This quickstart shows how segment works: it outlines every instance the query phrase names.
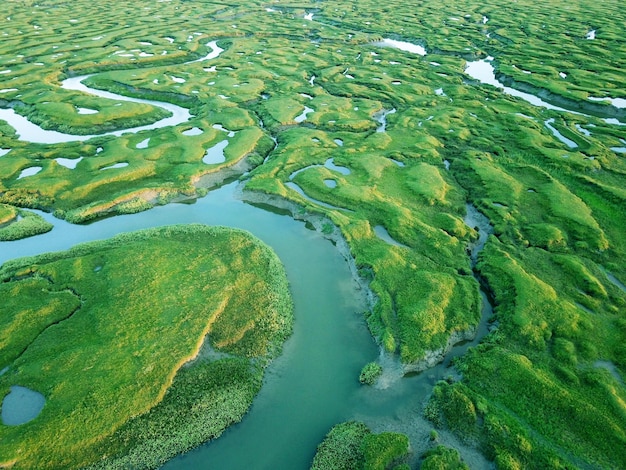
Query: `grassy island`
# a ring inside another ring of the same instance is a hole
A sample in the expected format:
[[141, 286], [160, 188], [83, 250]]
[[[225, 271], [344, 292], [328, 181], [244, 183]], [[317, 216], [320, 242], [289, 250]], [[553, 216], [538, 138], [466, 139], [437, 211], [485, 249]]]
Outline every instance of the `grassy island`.
[[[78, 134], [133, 125], [166, 115], [156, 106], [105, 99], [61, 88], [64, 78], [89, 73], [88, 85], [127, 96], [170, 103], [187, 108], [191, 117], [185, 122], [152, 130], [57, 143], [33, 143], [0, 118], [0, 204], [0, 221], [9, 222], [17, 209], [43, 209], [76, 224], [196, 197], [228, 178], [241, 177], [246, 195], [291, 209], [295, 218], [324, 217], [326, 231], [341, 234], [360, 277], [370, 288], [374, 305], [364, 314], [372, 335], [387, 353], [399, 356], [406, 370], [424, 370], [487, 323], [481, 343], [455, 362], [456, 380], [437, 384], [423, 411], [441, 433], [451, 433], [501, 468], [624, 468], [626, 460], [626, 140], [625, 11], [622, 0], [518, 1], [481, 0], [437, 1], [309, 0], [270, 2], [119, 1], [104, 13], [100, 2], [43, 0], [36, 2], [4, 1], [0, 48], [0, 113], [12, 108], [45, 126]], [[78, 275], [62, 282], [49, 273], [34, 275], [22, 273], [39, 294], [53, 288], [55, 297], [42, 299], [47, 309], [62, 317], [83, 304]], [[467, 253], [482, 233], [467, 217], [469, 206], [489, 220], [491, 236], [474, 259]], [[5, 431], [0, 446], [22, 445], [42, 434]], [[166, 403], [166, 377], [151, 383], [146, 401]], [[454, 449], [425, 455], [429, 465], [458, 460]], [[219, 339], [215, 344], [238, 356], [252, 345]], [[92, 426], [101, 433], [128, 432], [120, 420]], [[481, 290], [493, 305], [493, 317], [481, 318]], [[45, 326], [19, 326], [18, 342]], [[212, 40], [224, 51], [209, 60], [197, 62], [209, 52]], [[17, 447], [0, 447], [0, 455], [18, 459]], [[470, 75], [469, 65], [485, 68], [487, 79]], [[208, 163], [205, 158], [217, 148], [218, 160]], [[21, 351], [25, 344], [19, 343], [5, 350]], [[11, 372], [0, 378], [6, 388]], [[176, 360], [192, 354], [187, 348]]]
[[0, 465], [15, 468], [76, 468], [91, 464], [108, 468], [154, 467], [170, 457], [217, 436], [230, 424], [241, 419], [260, 387], [264, 367], [277, 355], [291, 330], [292, 307], [284, 269], [271, 249], [245, 232], [226, 228], [193, 225], [168, 227], [120, 235], [109, 240], [80, 245], [68, 251], [15, 260], [4, 265], [0, 272], [0, 296], [4, 299], [0, 319], [0, 369], [8, 368], [0, 377], [0, 395], [4, 396], [11, 385], [20, 384], [43, 394], [47, 402], [39, 417], [19, 426], [0, 426]]

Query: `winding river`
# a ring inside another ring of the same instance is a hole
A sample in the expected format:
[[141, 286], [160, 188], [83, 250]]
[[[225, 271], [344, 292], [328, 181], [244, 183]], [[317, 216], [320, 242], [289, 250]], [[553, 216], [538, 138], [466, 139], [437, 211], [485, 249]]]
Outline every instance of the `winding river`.
[[[235, 227], [248, 230], [273, 248], [285, 266], [294, 298], [296, 319], [293, 336], [285, 343], [283, 354], [268, 368], [262, 389], [243, 421], [227, 430], [223, 436], [169, 462], [164, 468], [255, 469], [305, 469], [309, 467], [317, 445], [332, 425], [351, 419], [361, 419], [375, 431], [394, 430], [409, 434], [415, 460], [432, 426], [421, 418], [421, 406], [437, 381], [452, 373], [448, 367], [451, 357], [462, 354], [472, 345], [477, 343], [485, 332], [485, 321], [481, 323], [483, 330], [474, 341], [454, 347], [445, 361], [423, 373], [404, 376], [405, 370], [395, 357], [380, 354], [366, 327], [362, 314], [367, 307], [364, 293], [354, 279], [348, 263], [330, 242], [287, 214], [262, 209], [242, 201], [240, 186], [235, 182], [223, 186], [192, 204], [171, 204], [136, 214], [118, 216], [79, 226], [55, 219], [49, 214], [38, 212], [55, 226], [49, 233], [18, 241], [0, 243], [0, 263], [14, 258], [67, 249], [77, 243], [110, 237], [119, 233], [172, 224], [197, 223]], [[377, 359], [385, 365], [386, 374], [376, 387], [363, 387], [358, 382], [359, 371], [364, 364]], [[146, 102], [82, 87], [78, 76], [63, 85], [111, 99]], [[49, 143], [90, 138], [57, 133], [40, 138]], [[482, 468], [489, 466], [480, 454], [464, 448], [462, 455]], [[18, 128], [21, 121], [16, 114], [2, 110], [0, 117]], [[215, 43], [208, 43], [212, 50], [202, 61], [217, 57], [221, 51]], [[29, 129], [18, 130], [21, 139], [38, 142]], [[145, 129], [151, 129], [173, 124], [160, 121]], [[485, 298], [484, 320], [489, 316], [489, 305]], [[185, 123], [188, 112], [177, 117]], [[118, 133], [135, 132], [139, 129], [127, 129]], [[149, 102], [163, 108], [163, 103]]]

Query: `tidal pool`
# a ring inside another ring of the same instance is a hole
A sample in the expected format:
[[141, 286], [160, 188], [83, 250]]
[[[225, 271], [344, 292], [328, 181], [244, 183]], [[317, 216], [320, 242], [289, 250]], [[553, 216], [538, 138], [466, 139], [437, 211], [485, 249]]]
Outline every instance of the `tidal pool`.
[[230, 141], [224, 140], [214, 146], [206, 150], [205, 154], [202, 159], [203, 163], [208, 164], [217, 164], [225, 162], [226, 158], [224, 154], [224, 150]]
[[41, 394], [28, 388], [20, 386], [11, 386], [9, 395], [6, 395], [2, 403], [2, 407], [1, 418], [4, 425], [14, 426], [24, 424], [36, 418], [42, 410], [45, 404], [45, 397]]
[[150, 138], [147, 138], [145, 139], [136, 145], [136, 148], [139, 149], [144, 149], [148, 148]]
[[203, 132], [203, 130], [197, 127], [194, 127], [192, 128], [182, 132], [183, 135], [188, 136], [192, 136], [201, 135]]
[[571, 112], [575, 114], [581, 114], [556, 106], [544, 101], [538, 97], [534, 95], [520, 91], [510, 87], [505, 86], [496, 79], [493, 65], [492, 64], [493, 57], [486, 57], [488, 58], [471, 62], [467, 62], [465, 72], [466, 74], [482, 83], [491, 85], [501, 89], [506, 94], [520, 98], [536, 106], [542, 107], [553, 110]]
[[21, 172], [17, 179], [21, 179], [27, 177], [32, 176], [40, 172], [43, 168], [40, 166], [35, 166], [24, 169]]
[[373, 44], [374, 46], [395, 48], [404, 51], [409, 52], [423, 56], [425, 56], [427, 53], [426, 49], [422, 46], [408, 42], [385, 38], [381, 41], [375, 42]]
[[100, 112], [97, 110], [86, 108], [77, 107], [77, 113], [85, 115], [96, 114]]
[[301, 114], [294, 118], [294, 120], [296, 123], [300, 123], [306, 120], [308, 114], [314, 111], [315, 110], [306, 106], [305, 106], [304, 110]]
[[83, 160], [83, 157], [80, 157], [75, 159], [61, 158], [56, 158], [55, 161], [60, 165], [65, 167], [69, 169], [75, 169], [78, 163]]
[[402, 247], [411, 249], [407, 246], [395, 240], [388, 232], [385, 227], [381, 225], [376, 225], [374, 229], [375, 234], [382, 240], [391, 245]]
[[130, 164], [127, 162], [122, 162], [114, 164], [101, 168], [100, 171], [112, 169], [123, 168], [128, 166]]

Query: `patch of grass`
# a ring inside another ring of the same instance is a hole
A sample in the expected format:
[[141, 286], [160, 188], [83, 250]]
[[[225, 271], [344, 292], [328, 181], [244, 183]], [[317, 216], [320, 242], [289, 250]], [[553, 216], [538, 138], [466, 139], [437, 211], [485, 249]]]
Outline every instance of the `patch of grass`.
[[388, 468], [402, 469], [401, 460], [408, 455], [409, 443], [407, 436], [397, 433], [386, 432], [378, 434], [373, 434], [365, 424], [358, 422], [346, 422], [334, 426], [319, 445], [311, 467], [312, 470], [334, 468], [332, 469], [359, 470], [384, 470]]
[[[104, 455], [120, 465], [154, 466], [175, 454], [219, 435], [226, 426], [241, 419], [259, 388], [264, 366], [277, 355], [291, 330], [292, 308], [284, 270], [272, 250], [245, 232], [217, 227], [193, 226], [174, 226], [121, 235], [109, 240], [80, 245], [68, 251], [7, 262], [0, 273], [2, 290], [9, 298], [2, 311], [2, 367], [8, 366], [8, 371], [0, 377], [0, 388], [5, 394], [10, 386], [18, 383], [38, 391], [46, 397], [46, 406], [38, 418], [18, 427], [2, 426], [0, 450], [5, 462], [15, 462], [17, 466], [42, 468], [77, 467], [98, 461]], [[206, 336], [210, 346], [233, 357], [216, 362], [200, 358], [190, 365], [184, 365], [199, 353]], [[173, 433], [163, 437], [149, 429], [158, 430], [166, 421]], [[205, 422], [200, 428], [190, 427], [190, 422]], [[56, 446], [46, 445], [53, 438]]]
[[[25, 210], [15, 210], [15, 219], [6, 225], [0, 227], [0, 241], [8, 241], [21, 239], [49, 232], [53, 228], [53, 224], [49, 223], [41, 215]], [[12, 210], [7, 210], [7, 214], [11, 214]]]
[[369, 385], [373, 385], [376, 381], [383, 371], [382, 367], [378, 363], [372, 362], [365, 365], [361, 371], [359, 378], [359, 381], [363, 384]]
[[456, 449], [449, 448], [442, 445], [440, 445], [424, 454], [424, 459], [421, 464], [420, 469], [425, 470], [469, 470], [469, 466], [461, 461], [460, 455]]

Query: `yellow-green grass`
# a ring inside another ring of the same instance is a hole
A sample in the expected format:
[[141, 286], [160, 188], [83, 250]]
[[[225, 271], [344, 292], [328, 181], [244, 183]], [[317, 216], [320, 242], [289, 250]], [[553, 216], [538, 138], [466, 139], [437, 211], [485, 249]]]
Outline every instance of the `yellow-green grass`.
[[[46, 404], [38, 418], [18, 426], [0, 426], [2, 463], [17, 468], [74, 468], [108, 457], [114, 460], [131, 453], [139, 466], [152, 466], [203, 441], [218, 436], [226, 426], [241, 419], [259, 387], [263, 367], [277, 354], [291, 329], [292, 309], [284, 270], [272, 250], [246, 232], [230, 229], [192, 225], [167, 227], [117, 236], [110, 240], [80, 245], [68, 251], [7, 262], [1, 270], [3, 303], [0, 365], [9, 369], [0, 378], [1, 394], [6, 394], [10, 385], [24, 385], [45, 395]], [[154, 438], [143, 431], [167, 418], [171, 433], [150, 453], [136, 449], [154, 448]], [[202, 358], [185, 365], [198, 355], [204, 342], [231, 359], [218, 361]], [[187, 406], [199, 406], [205, 425], [191, 433]], [[181, 400], [168, 396], [170, 386]], [[219, 408], [209, 402], [219, 396]]]
[[17, 217], [18, 213], [15, 207], [4, 204], [0, 204], [0, 225], [3, 225], [13, 221]]

